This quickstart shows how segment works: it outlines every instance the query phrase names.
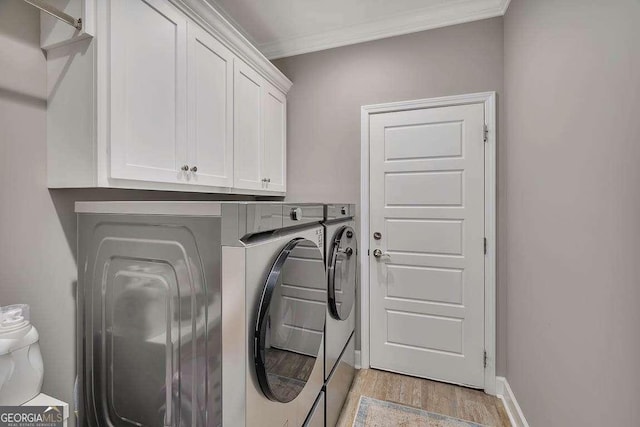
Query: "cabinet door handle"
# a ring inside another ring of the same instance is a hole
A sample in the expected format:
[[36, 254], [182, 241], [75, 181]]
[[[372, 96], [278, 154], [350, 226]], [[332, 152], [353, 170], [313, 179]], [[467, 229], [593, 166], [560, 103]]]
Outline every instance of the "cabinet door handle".
[[190, 168], [191, 172], [195, 172], [193, 173], [197, 172], [198, 169], [197, 166], [194, 166]]
[[181, 168], [181, 170], [186, 172], [187, 171], [189, 170], [189, 166], [187, 165], [183, 165]]

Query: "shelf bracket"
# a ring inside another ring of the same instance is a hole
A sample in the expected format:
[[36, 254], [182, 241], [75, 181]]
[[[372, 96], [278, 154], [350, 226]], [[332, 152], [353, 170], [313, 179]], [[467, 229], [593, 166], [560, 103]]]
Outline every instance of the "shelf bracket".
[[58, 9], [48, 4], [42, 0], [22, 0], [27, 3], [56, 18], [70, 25], [79, 30], [82, 30], [82, 22], [81, 17], [77, 19]]

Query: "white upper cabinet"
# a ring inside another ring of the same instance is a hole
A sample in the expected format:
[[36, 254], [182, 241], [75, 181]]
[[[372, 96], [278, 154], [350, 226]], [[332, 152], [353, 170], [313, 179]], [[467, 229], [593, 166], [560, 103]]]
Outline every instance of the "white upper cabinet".
[[262, 115], [263, 121], [263, 174], [266, 179], [266, 188], [271, 191], [284, 192], [286, 187], [286, 96], [272, 85], [265, 82], [262, 99], [263, 111]]
[[62, 39], [47, 40], [48, 109], [47, 113], [48, 183], [51, 188], [80, 187], [101, 187], [266, 195], [284, 195], [286, 185], [286, 93], [292, 85], [288, 79], [204, 0], [107, 0], [88, 3], [88, 0], [68, 0], [71, 9], [76, 1], [95, 6], [94, 37]]
[[233, 187], [233, 63], [233, 54], [212, 36], [201, 28], [192, 24], [188, 30], [189, 46], [188, 60], [189, 78], [188, 116], [189, 126], [188, 149], [188, 176], [193, 184], [226, 187]]
[[285, 192], [286, 164], [285, 160], [286, 152], [286, 96], [240, 60], [236, 60], [235, 64], [234, 79], [235, 101], [234, 144], [236, 156], [235, 167], [235, 188], [262, 190], [273, 192]]
[[181, 167], [187, 163], [186, 137], [187, 77], [187, 19], [173, 6], [162, 0], [111, 0], [111, 105], [111, 178], [174, 183], [182, 181]]
[[259, 190], [265, 187], [264, 177], [262, 173], [262, 152], [263, 148], [261, 103], [262, 95], [262, 79], [257, 73], [240, 61], [236, 61], [234, 75], [235, 106], [234, 111], [234, 131], [235, 139], [234, 143], [235, 153], [235, 188]]

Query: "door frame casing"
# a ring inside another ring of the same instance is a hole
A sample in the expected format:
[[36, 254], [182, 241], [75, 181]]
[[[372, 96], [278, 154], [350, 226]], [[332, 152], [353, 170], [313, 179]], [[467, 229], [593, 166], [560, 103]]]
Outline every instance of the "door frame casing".
[[370, 116], [375, 114], [441, 107], [474, 104], [484, 104], [484, 110], [487, 142], [484, 144], [485, 154], [484, 175], [485, 179], [484, 194], [484, 228], [487, 247], [484, 262], [484, 295], [485, 299], [484, 316], [484, 345], [486, 353], [486, 366], [484, 370], [484, 391], [492, 395], [496, 395], [496, 221], [496, 92], [483, 92], [479, 93], [361, 106], [361, 128], [360, 225], [361, 246], [360, 257], [361, 272], [360, 283], [361, 341], [360, 364], [362, 368], [370, 368], [370, 262], [369, 251], [370, 227], [370, 194], [369, 190], [370, 170], [370, 143], [369, 136]]

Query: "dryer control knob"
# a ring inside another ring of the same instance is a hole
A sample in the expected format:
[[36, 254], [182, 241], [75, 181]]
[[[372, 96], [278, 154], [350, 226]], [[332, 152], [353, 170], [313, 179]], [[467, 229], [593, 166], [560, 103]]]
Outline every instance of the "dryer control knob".
[[292, 208], [290, 212], [290, 218], [294, 221], [298, 221], [302, 219], [302, 209], [299, 207], [295, 207], [297, 208]]

